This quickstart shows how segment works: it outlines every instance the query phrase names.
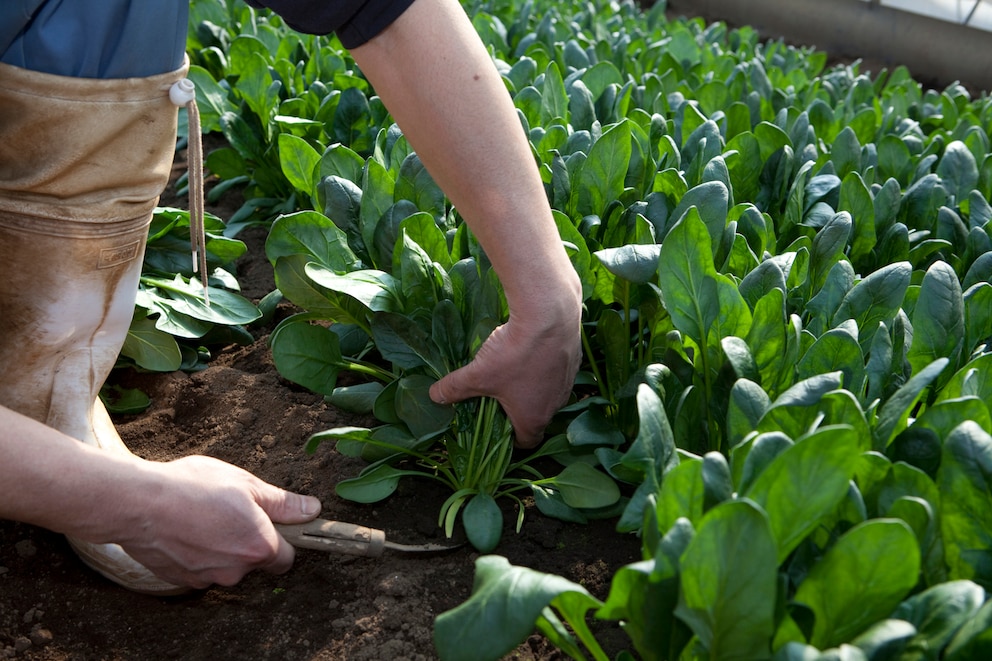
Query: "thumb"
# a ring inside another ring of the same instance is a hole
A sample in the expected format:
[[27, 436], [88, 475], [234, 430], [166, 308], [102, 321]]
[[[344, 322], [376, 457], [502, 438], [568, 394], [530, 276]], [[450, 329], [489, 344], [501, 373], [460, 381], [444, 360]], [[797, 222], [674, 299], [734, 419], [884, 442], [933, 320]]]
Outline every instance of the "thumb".
[[274, 523], [291, 524], [304, 523], [314, 519], [320, 513], [322, 506], [321, 502], [316, 498], [284, 490], [263, 482], [264, 487], [256, 495], [256, 502]]
[[456, 403], [474, 397], [488, 394], [476, 387], [478, 369], [476, 361], [471, 361], [470, 363], [444, 376], [430, 387], [430, 397], [435, 403], [443, 405]]

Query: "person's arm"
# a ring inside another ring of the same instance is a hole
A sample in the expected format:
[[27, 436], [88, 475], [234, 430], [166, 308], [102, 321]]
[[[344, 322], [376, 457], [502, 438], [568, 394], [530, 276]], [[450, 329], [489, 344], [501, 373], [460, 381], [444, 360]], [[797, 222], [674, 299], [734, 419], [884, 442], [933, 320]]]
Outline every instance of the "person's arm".
[[545, 425], [569, 395], [580, 360], [581, 286], [558, 235], [537, 166], [505, 86], [485, 48], [457, 0], [417, 0], [396, 20], [377, 36], [350, 52], [427, 168], [479, 240], [503, 284], [510, 310], [509, 322], [494, 331], [469, 365], [448, 375], [433, 386], [430, 396], [440, 403], [451, 403], [475, 396], [493, 396], [502, 403], [515, 429], [517, 444], [528, 448], [540, 442]]
[[237, 467], [212, 458], [197, 456], [161, 463], [93, 448], [6, 408], [0, 406], [0, 518], [30, 523], [92, 543], [119, 543], [129, 555], [168, 582], [202, 589], [212, 584], [233, 585], [254, 568], [282, 574], [292, 566], [294, 549], [275, 530], [271, 522], [300, 523], [313, 519], [320, 512], [320, 502], [315, 498], [287, 492], [264, 482]]

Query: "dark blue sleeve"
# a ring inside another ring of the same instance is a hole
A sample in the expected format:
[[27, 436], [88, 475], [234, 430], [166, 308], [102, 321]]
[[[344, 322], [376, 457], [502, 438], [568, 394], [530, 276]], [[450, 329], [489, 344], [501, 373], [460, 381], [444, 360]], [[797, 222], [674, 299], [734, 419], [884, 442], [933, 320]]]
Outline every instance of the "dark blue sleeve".
[[343, 45], [349, 49], [360, 46], [378, 34], [392, 23], [412, 4], [414, 0], [246, 0], [251, 6], [268, 8], [279, 14], [288, 25], [297, 31], [313, 34], [325, 34], [336, 33]]

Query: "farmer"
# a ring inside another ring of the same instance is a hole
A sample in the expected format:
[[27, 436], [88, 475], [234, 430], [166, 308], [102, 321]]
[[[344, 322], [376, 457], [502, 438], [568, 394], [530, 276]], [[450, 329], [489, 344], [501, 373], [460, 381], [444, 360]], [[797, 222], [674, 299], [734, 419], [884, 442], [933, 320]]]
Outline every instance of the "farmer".
[[[231, 465], [199, 455], [162, 463], [139, 459], [126, 449], [97, 396], [129, 329], [151, 212], [168, 180], [175, 148], [177, 109], [169, 100], [169, 90], [185, 73], [186, 0], [150, 3], [145, 0], [21, 0], [0, 3], [0, 516], [62, 532], [87, 564], [127, 588], [158, 594], [235, 583], [251, 570], [288, 571], [295, 552], [276, 532], [271, 522], [298, 523], [317, 517], [322, 505], [315, 498], [283, 491]], [[480, 240], [502, 280], [511, 312], [510, 321], [492, 334], [471, 364], [436, 383], [430, 395], [442, 404], [480, 395], [496, 396], [506, 408], [521, 446], [537, 445], [547, 421], [569, 392], [579, 361], [580, 286], [559, 240], [533, 157], [500, 76], [457, 0], [254, 0], [279, 12], [298, 30], [339, 35], [424, 162]]]

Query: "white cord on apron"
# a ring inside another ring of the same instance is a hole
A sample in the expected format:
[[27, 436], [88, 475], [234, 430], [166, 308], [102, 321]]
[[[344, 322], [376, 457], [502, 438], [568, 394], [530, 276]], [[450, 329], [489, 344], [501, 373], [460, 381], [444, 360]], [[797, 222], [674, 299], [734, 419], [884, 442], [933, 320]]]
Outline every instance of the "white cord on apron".
[[170, 91], [170, 98], [175, 105], [186, 108], [188, 116], [188, 135], [187, 160], [189, 192], [191, 249], [194, 273], [199, 273], [202, 281], [205, 303], [209, 306], [209, 297], [207, 265], [205, 243], [203, 157], [201, 127], [199, 113], [195, 97], [195, 85], [190, 79], [184, 78], [173, 85]]

